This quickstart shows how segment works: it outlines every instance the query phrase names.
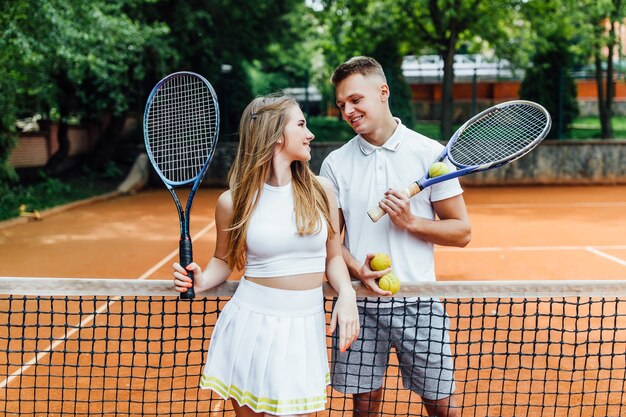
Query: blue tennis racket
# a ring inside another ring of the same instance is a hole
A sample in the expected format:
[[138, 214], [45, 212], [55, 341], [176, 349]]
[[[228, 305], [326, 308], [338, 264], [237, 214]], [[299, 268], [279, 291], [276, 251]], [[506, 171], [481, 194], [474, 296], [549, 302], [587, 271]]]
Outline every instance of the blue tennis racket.
[[[519, 100], [502, 103], [485, 110], [472, 118], [465, 123], [457, 130], [435, 162], [440, 162], [447, 158], [458, 170], [435, 177], [430, 177], [429, 172], [403, 190], [404, 194], [410, 198], [429, 186], [448, 180], [477, 172], [493, 169], [515, 161], [528, 153], [541, 143], [551, 129], [551, 117], [544, 107], [534, 102]], [[376, 222], [387, 213], [380, 207], [376, 207], [367, 212], [372, 221]]]
[[[177, 208], [180, 226], [180, 236], [179, 251], [180, 263], [184, 268], [193, 261], [192, 244], [189, 229], [190, 212], [195, 194], [204, 176], [214, 154], [219, 133], [219, 109], [216, 94], [210, 83], [200, 75], [189, 72], [177, 72], [167, 76], [157, 83], [150, 94], [146, 105], [143, 125], [145, 145], [149, 159], [171, 195]], [[184, 210], [174, 189], [192, 184]], [[192, 299], [196, 296], [192, 286], [179, 295], [184, 299]], [[189, 271], [190, 276], [193, 283], [193, 273]]]

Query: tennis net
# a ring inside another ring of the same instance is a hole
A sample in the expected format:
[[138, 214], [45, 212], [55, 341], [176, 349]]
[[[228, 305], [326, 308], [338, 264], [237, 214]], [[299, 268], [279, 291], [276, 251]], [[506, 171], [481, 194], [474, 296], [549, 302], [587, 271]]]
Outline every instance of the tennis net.
[[[179, 300], [169, 281], [144, 281], [109, 279], [5, 278], [0, 280], [0, 332], [0, 414], [8, 416], [208, 416], [234, 415], [231, 404], [208, 391], [197, 388], [215, 321], [238, 283], [229, 282], [190, 301]], [[430, 325], [421, 336], [428, 346], [433, 338], [449, 330], [449, 356], [455, 368], [433, 367], [438, 373], [427, 373], [429, 381], [403, 381], [398, 360], [392, 353], [384, 381], [382, 415], [427, 416], [421, 397], [406, 388], [404, 383], [440, 386], [454, 378], [454, 411], [461, 416], [626, 416], [626, 281], [535, 281], [531, 282], [445, 282], [405, 285], [393, 302], [420, 296], [420, 313]], [[352, 398], [330, 388], [327, 409], [318, 416], [338, 416], [352, 411]], [[424, 362], [402, 362], [402, 366], [411, 371], [430, 368], [428, 359]], [[405, 317], [385, 304], [375, 314]], [[366, 356], [358, 373], [367, 375], [371, 361]], [[332, 289], [325, 289], [327, 312], [332, 308]], [[394, 346], [409, 329], [394, 336]], [[377, 301], [367, 301], [366, 307], [378, 308]], [[369, 293], [355, 284], [360, 296]]]

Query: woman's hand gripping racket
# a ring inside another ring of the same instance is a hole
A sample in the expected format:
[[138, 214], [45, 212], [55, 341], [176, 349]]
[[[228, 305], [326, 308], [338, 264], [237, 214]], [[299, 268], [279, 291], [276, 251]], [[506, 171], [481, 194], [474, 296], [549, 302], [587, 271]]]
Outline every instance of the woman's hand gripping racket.
[[[189, 231], [189, 220], [193, 199], [213, 156], [218, 138], [219, 124], [219, 109], [216, 94], [210, 83], [200, 75], [189, 72], [178, 72], [167, 76], [158, 83], [151, 92], [146, 105], [143, 128], [146, 148], [150, 161], [172, 196], [178, 210], [180, 226], [180, 242], [179, 247], [180, 263], [184, 268], [193, 261], [192, 244]], [[174, 188], [192, 184], [184, 211]], [[192, 286], [179, 297], [191, 300], [195, 295]], [[189, 273], [193, 283], [193, 273]]]
[[[448, 143], [436, 162], [440, 162], [447, 158], [458, 169], [453, 172], [434, 177], [427, 172], [424, 176], [402, 191], [410, 198], [425, 188], [444, 181], [477, 172], [493, 169], [512, 162], [522, 157], [536, 147], [547, 135], [551, 126], [551, 119], [549, 114], [541, 105], [528, 101], [517, 100], [503, 103], [492, 107], [480, 113], [469, 120], [458, 129]], [[374, 223], [387, 213], [380, 206], [367, 211], [370, 217]]]

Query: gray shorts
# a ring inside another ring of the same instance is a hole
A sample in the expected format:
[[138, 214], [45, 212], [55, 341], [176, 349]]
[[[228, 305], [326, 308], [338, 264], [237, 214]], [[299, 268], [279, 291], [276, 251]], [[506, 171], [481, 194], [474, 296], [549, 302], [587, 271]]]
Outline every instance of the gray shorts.
[[365, 308], [359, 307], [361, 330], [358, 340], [344, 353], [339, 351], [337, 338], [333, 337], [332, 386], [340, 392], [354, 394], [373, 391], [382, 387], [388, 363], [391, 345], [395, 350], [401, 372], [404, 389], [409, 389], [425, 399], [438, 400], [449, 396], [455, 391], [453, 361], [450, 349], [449, 332], [450, 324], [442, 304], [438, 300], [421, 298], [418, 302], [396, 303], [393, 308], [377, 308], [375, 303], [367, 303]]

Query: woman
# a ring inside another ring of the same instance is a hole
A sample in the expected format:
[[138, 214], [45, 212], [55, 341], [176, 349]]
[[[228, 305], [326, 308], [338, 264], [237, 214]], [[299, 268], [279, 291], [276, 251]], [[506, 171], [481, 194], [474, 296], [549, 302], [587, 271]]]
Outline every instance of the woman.
[[[233, 269], [246, 269], [237, 290], [221, 314], [214, 330], [200, 387], [212, 389], [225, 399], [230, 398], [238, 416], [283, 415], [306, 415], [326, 408], [326, 386], [330, 382], [326, 347], [322, 284], [325, 276], [338, 294], [329, 329], [330, 334], [339, 324], [339, 343], [345, 351], [358, 336], [359, 326], [355, 295], [341, 251], [337, 203], [331, 184], [314, 176], [308, 165], [311, 155], [310, 143], [314, 138], [296, 101], [290, 97], [281, 95], [256, 98], [248, 105], [241, 118], [237, 156], [229, 174], [230, 189], [218, 198], [215, 215], [217, 238], [215, 253], [204, 271], [194, 262], [186, 268], [194, 272], [194, 285], [198, 292], [214, 287], [225, 281]], [[192, 285], [183, 267], [174, 263], [175, 288], [182, 293]]]

